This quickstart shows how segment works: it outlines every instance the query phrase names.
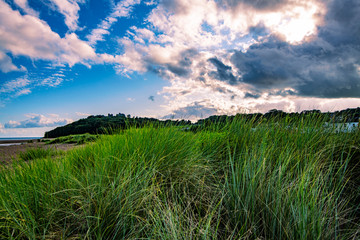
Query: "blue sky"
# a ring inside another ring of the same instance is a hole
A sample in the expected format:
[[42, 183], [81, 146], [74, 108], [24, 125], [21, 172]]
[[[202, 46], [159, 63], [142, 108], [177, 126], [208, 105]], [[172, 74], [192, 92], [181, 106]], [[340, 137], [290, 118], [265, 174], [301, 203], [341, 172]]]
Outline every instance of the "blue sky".
[[290, 111], [318, 108], [323, 111], [329, 111], [360, 106], [360, 8], [358, 0], [237, 0], [145, 0], [96, 0], [0, 0], [0, 137], [23, 136], [42, 136], [45, 131], [93, 114], [123, 113], [139, 116], [182, 118], [194, 119], [216, 114], [235, 114], [239, 112], [265, 112], [274, 108]]

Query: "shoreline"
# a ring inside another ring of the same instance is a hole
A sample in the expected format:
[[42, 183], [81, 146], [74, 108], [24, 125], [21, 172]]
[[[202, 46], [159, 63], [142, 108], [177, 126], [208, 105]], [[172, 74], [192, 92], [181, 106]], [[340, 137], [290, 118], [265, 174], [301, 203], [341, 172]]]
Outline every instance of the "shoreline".
[[[76, 144], [68, 144], [64, 143], [56, 144], [47, 144], [44, 142], [39, 142], [38, 139], [17, 140], [13, 139], [15, 140], [0, 140], [0, 167], [1, 169], [1, 165], [6, 165], [10, 163], [14, 160], [17, 159], [19, 154], [29, 149], [33, 149], [40, 148], [44, 149], [53, 148], [53, 149], [66, 151], [73, 148], [77, 147]], [[1, 147], [1, 144], [5, 144], [3, 145]]]
[[33, 139], [13, 139], [15, 140], [10, 139], [4, 140], [0, 139], [0, 144], [16, 143], [25, 143], [36, 142], [41, 139], [37, 138], [35, 140], [35, 138]]

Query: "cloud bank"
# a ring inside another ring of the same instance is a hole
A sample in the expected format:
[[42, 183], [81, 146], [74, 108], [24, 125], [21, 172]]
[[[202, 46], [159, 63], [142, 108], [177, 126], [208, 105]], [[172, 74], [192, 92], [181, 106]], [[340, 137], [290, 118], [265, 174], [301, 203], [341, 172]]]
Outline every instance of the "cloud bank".
[[4, 124], [4, 128], [6, 129], [19, 128], [33, 128], [50, 127], [54, 127], [58, 126], [65, 125], [72, 122], [72, 120], [71, 119], [67, 119], [61, 118], [57, 115], [55, 114], [51, 114], [47, 117], [43, 115], [39, 114], [30, 114], [26, 116], [29, 118], [22, 121], [10, 121]]

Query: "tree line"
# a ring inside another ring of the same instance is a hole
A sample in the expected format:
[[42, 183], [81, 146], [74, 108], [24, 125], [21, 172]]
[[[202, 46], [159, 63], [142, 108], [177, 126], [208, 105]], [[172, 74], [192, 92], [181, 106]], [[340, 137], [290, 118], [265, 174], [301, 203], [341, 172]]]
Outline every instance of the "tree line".
[[279, 120], [284, 118], [297, 119], [300, 117], [313, 116], [315, 115], [329, 122], [358, 122], [360, 118], [360, 107], [356, 108], [351, 108], [339, 111], [322, 113], [320, 110], [307, 110], [300, 112], [294, 112], [288, 113], [277, 109], [273, 109], [264, 114], [260, 113], [244, 114], [239, 113], [231, 116], [225, 115], [214, 115], [207, 118], [198, 120], [197, 122], [193, 124], [188, 120], [160, 120], [155, 118], [139, 117], [133, 117], [121, 113], [114, 115], [109, 113], [107, 116], [101, 115], [91, 116], [74, 122], [64, 126], [58, 127], [45, 133], [45, 138], [54, 138], [68, 135], [89, 133], [92, 134], [101, 134], [108, 133], [114, 130], [123, 130], [132, 127], [142, 127], [151, 124], [155, 126], [183, 126], [190, 130], [194, 130], [199, 129], [199, 126], [204, 126], [216, 123], [220, 124], [230, 122], [237, 118], [247, 119], [252, 121], [265, 120], [263, 119]]
[[101, 134], [110, 133], [115, 130], [122, 130], [126, 129], [130, 127], [142, 127], [147, 125], [152, 124], [156, 126], [180, 126], [191, 125], [191, 122], [187, 120], [161, 120], [153, 118], [141, 117], [131, 117], [130, 115], [126, 115], [121, 113], [114, 115], [109, 113], [107, 116], [101, 115], [90, 116], [88, 117], [54, 129], [45, 133], [44, 138], [53, 138], [70, 135], [87, 133], [94, 134]]

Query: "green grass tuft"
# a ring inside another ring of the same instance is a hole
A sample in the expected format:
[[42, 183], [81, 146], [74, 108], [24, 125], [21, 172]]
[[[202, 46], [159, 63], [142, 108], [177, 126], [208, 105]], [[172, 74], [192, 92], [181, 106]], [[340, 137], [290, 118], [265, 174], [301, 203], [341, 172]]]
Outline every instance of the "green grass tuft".
[[78, 144], [82, 144], [95, 141], [98, 137], [97, 135], [88, 134], [88, 133], [86, 134], [72, 135], [61, 137], [56, 138], [49, 141], [46, 143], [51, 144], [64, 143], [71, 144], [73, 143]]
[[20, 151], [19, 158], [20, 160], [27, 161], [44, 158], [53, 157], [62, 154], [62, 151], [53, 149], [51, 148], [30, 148], [21, 153]]

